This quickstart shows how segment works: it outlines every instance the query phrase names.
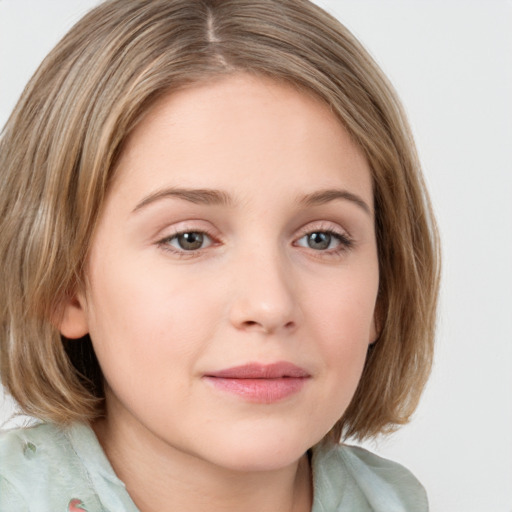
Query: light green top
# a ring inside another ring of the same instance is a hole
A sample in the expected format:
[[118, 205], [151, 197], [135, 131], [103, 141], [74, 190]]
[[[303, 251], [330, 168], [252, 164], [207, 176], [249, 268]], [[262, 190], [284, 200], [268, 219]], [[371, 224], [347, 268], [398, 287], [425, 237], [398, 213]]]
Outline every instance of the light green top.
[[[10, 430], [0, 434], [0, 512], [139, 512], [129, 495], [123, 483], [115, 474], [92, 429], [86, 425], [77, 424], [65, 430], [50, 424], [41, 424], [34, 427]], [[314, 484], [314, 501], [312, 512], [428, 512], [428, 504], [424, 489], [410, 472], [398, 464], [377, 456], [361, 448], [342, 445], [322, 445], [313, 449], [312, 461]]]

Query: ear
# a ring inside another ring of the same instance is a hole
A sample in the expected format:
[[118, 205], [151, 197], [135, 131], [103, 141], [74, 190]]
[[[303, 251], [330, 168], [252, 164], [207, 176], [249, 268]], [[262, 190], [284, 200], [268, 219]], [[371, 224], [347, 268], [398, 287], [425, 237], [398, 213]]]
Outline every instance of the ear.
[[66, 298], [57, 308], [56, 313], [52, 320], [53, 324], [60, 332], [63, 336], [69, 339], [76, 339], [81, 338], [86, 335], [89, 331], [87, 316], [85, 308], [85, 300], [81, 295], [76, 294]]
[[371, 346], [377, 342], [381, 334], [382, 328], [382, 318], [381, 309], [377, 303], [370, 328], [369, 346]]

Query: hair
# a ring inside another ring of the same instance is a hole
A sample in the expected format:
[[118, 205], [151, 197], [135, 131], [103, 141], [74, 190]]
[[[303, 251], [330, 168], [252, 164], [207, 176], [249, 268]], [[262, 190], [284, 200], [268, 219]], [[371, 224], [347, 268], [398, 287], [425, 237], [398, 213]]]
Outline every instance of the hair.
[[414, 411], [431, 369], [439, 278], [438, 235], [408, 123], [394, 91], [370, 55], [341, 23], [308, 0], [110, 0], [99, 5], [82, 18], [49, 54], [26, 87], [0, 137], [0, 371], [3, 384], [25, 413], [60, 424], [97, 419], [105, 413], [101, 373], [88, 336], [80, 340], [65, 340], [52, 322], [60, 305], [84, 282], [84, 262], [124, 142], [139, 120], [158, 99], [188, 85], [243, 72], [287, 82], [327, 103], [368, 159], [372, 174], [380, 277], [376, 311], [380, 336], [369, 348], [361, 380], [350, 405], [329, 435], [337, 439], [350, 436], [361, 439], [390, 431], [407, 422]]

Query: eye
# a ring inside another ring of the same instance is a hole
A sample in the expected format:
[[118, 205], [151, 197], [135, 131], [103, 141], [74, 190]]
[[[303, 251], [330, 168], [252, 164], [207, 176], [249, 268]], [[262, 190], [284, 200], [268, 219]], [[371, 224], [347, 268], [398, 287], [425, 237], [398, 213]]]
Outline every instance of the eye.
[[301, 247], [306, 247], [318, 251], [334, 251], [351, 247], [351, 241], [347, 236], [331, 231], [323, 231], [315, 231], [308, 233], [297, 240], [296, 244]]
[[213, 243], [211, 238], [206, 233], [199, 231], [190, 231], [178, 233], [161, 241], [161, 244], [169, 246], [179, 251], [195, 251], [209, 247]]

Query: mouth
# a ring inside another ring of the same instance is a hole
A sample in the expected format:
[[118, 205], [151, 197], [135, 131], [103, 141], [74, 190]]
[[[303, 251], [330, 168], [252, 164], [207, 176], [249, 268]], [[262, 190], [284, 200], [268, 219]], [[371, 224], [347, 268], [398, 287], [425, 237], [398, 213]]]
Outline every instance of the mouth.
[[271, 364], [252, 363], [225, 369], [203, 375], [203, 379], [219, 391], [235, 395], [246, 401], [267, 404], [277, 402], [300, 392], [303, 387], [311, 376], [306, 370], [288, 362], [279, 362]]

